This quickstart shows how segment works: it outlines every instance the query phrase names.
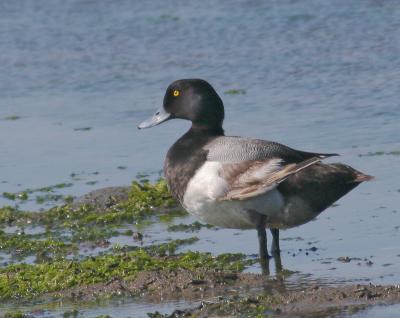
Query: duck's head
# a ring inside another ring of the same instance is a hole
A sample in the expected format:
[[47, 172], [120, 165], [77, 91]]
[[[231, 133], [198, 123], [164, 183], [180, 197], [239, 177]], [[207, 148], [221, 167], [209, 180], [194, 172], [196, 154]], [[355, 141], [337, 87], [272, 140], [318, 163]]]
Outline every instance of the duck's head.
[[190, 120], [192, 123], [192, 127], [218, 131], [222, 129], [222, 124], [224, 117], [224, 111], [223, 102], [214, 89], [209, 83], [201, 79], [181, 79], [170, 84], [166, 91], [163, 102], [163, 106], [150, 118], [139, 125], [139, 129], [149, 128], [157, 125], [170, 119], [176, 118]]

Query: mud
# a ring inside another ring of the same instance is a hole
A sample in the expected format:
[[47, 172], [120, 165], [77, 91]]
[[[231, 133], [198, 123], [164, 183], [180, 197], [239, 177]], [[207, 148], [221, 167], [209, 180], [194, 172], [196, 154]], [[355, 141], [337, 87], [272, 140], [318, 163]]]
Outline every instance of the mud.
[[216, 300], [201, 303], [198, 307], [184, 310], [177, 310], [170, 314], [166, 315], [162, 315], [157, 312], [149, 314], [150, 317], [158, 318], [187, 317], [207, 318], [216, 317], [262, 317], [266, 316], [271, 317], [329, 317], [333, 315], [346, 312], [350, 314], [366, 308], [373, 305], [387, 305], [400, 303], [400, 286], [353, 285], [338, 287], [324, 287], [314, 286], [303, 290], [282, 292], [272, 286], [277, 282], [270, 282], [264, 285], [265, 291], [261, 293], [243, 296], [238, 294], [231, 296], [220, 297]]
[[240, 291], [245, 291], [255, 288], [260, 288], [266, 284], [269, 279], [265, 276], [227, 271], [220, 271], [198, 270], [194, 271], [182, 269], [174, 270], [148, 271], [140, 272], [134, 280], [130, 281], [125, 281], [121, 279], [114, 279], [105, 283], [82, 286], [54, 293], [43, 295], [43, 299], [50, 298], [56, 298], [69, 299], [83, 301], [89, 301], [101, 298], [116, 296], [139, 296], [144, 298], [150, 302], [158, 302], [183, 298], [189, 300], [194, 300], [212, 297], [219, 294], [232, 295], [236, 294]]
[[74, 200], [73, 205], [74, 208], [78, 208], [83, 205], [90, 205], [96, 209], [96, 210], [101, 211], [109, 209], [113, 206], [121, 202], [128, 200], [129, 196], [130, 186], [119, 186], [117, 187], [108, 187], [95, 190], [88, 193]]
[[139, 297], [150, 303], [158, 303], [171, 300], [182, 299], [202, 302], [197, 307], [174, 311], [170, 314], [164, 315], [157, 312], [149, 313], [149, 317], [159, 318], [198, 317], [262, 317], [266, 316], [271, 317], [325, 317], [345, 312], [353, 313], [374, 305], [387, 305], [400, 303], [400, 285], [381, 286], [360, 284], [333, 287], [316, 285], [300, 290], [288, 290], [282, 277], [271, 277], [262, 275], [229, 271], [190, 270], [176, 269], [177, 270], [146, 271], [140, 272], [133, 281], [126, 282], [120, 279], [112, 280], [106, 283], [81, 286], [55, 293], [44, 295], [44, 298], [55, 298], [70, 299], [76, 301], [90, 301], [101, 298], [114, 296]]

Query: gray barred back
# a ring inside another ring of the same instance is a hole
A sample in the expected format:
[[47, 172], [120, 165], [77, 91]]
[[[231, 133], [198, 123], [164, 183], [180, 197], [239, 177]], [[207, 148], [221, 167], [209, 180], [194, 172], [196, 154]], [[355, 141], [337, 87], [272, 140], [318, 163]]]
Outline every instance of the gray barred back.
[[252, 139], [230, 136], [223, 136], [216, 138], [204, 146], [203, 149], [208, 150], [207, 160], [230, 163], [248, 161], [261, 161], [273, 158], [279, 158], [289, 162], [298, 162], [306, 159], [311, 156], [306, 155], [307, 153], [295, 150], [279, 143], [256, 139]]

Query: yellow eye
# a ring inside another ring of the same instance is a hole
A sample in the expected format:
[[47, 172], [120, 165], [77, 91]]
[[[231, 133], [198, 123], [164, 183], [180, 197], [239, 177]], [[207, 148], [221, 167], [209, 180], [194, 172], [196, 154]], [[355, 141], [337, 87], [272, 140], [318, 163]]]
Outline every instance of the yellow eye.
[[180, 91], [178, 90], [174, 90], [173, 92], [173, 96], [177, 97], [178, 96], [180, 95]]

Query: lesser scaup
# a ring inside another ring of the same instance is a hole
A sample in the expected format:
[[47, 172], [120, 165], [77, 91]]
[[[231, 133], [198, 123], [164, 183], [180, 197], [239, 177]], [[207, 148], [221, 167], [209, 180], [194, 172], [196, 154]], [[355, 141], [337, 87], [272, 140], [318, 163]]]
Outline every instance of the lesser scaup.
[[222, 126], [224, 118], [224, 107], [221, 99], [209, 83], [200, 79], [184, 79], [173, 82], [167, 89], [163, 102], [163, 106], [153, 117], [139, 125], [140, 129], [154, 126], [173, 118], [186, 119], [192, 121], [192, 126], [168, 151], [165, 162], [164, 171], [170, 191], [188, 212], [204, 222], [221, 227], [243, 229], [257, 229], [259, 242], [259, 254], [262, 261], [268, 258], [266, 235], [266, 228], [270, 229], [273, 237], [272, 253], [279, 254], [279, 229], [295, 227], [313, 219], [325, 209], [359, 184], [372, 178], [344, 164], [323, 164], [320, 160], [337, 154], [316, 153], [299, 151], [275, 142], [237, 137], [225, 136]]

